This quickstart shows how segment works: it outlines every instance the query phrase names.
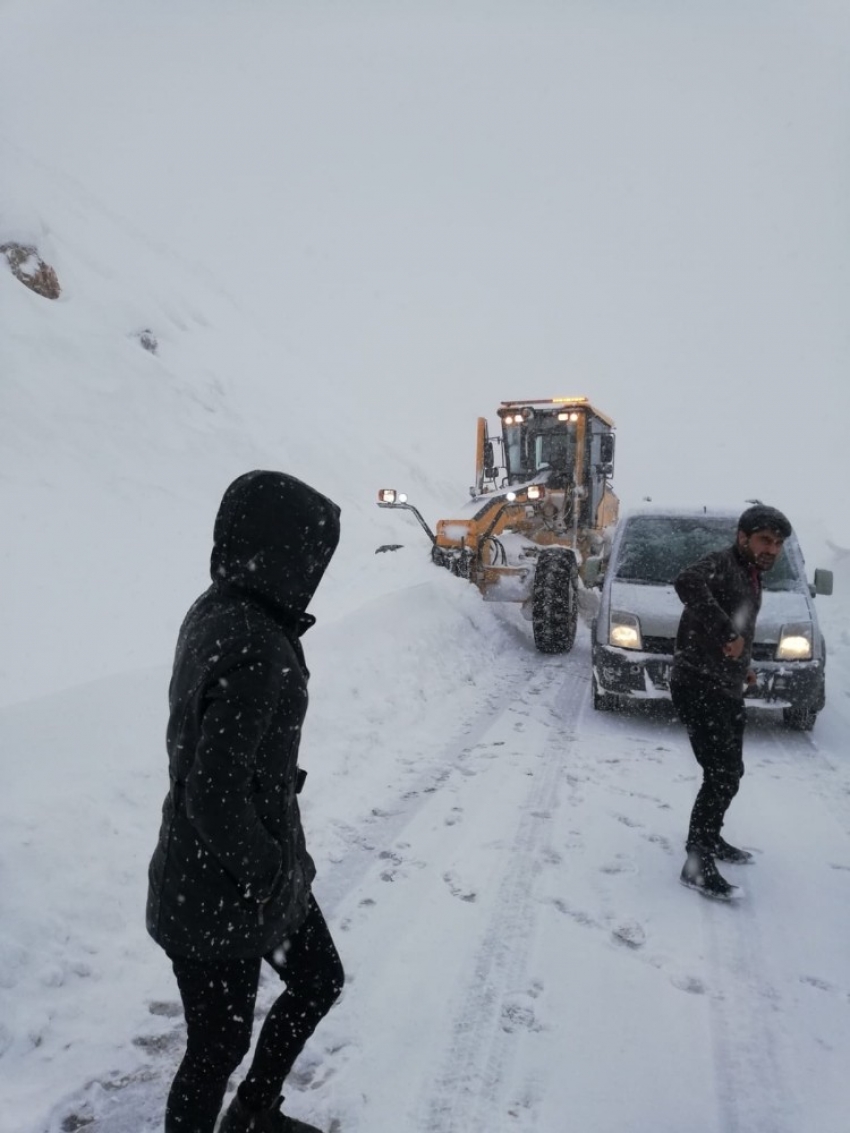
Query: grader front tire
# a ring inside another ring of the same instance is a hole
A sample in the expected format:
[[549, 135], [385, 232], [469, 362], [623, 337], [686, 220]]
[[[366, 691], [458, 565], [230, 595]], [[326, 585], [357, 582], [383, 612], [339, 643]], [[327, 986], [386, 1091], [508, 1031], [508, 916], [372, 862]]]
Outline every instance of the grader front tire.
[[572, 649], [576, 634], [578, 607], [577, 593], [578, 577], [574, 558], [570, 552], [547, 550], [539, 554], [535, 574], [532, 599], [532, 622], [535, 645], [539, 651], [551, 654], [567, 653]]

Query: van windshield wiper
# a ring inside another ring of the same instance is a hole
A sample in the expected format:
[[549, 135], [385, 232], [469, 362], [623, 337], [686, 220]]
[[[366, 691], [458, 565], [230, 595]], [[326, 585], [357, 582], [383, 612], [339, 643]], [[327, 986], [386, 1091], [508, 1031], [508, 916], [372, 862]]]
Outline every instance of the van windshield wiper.
[[622, 574], [615, 575], [615, 580], [641, 585], [672, 585], [671, 579], [663, 578], [658, 578], [643, 576], [639, 577]]

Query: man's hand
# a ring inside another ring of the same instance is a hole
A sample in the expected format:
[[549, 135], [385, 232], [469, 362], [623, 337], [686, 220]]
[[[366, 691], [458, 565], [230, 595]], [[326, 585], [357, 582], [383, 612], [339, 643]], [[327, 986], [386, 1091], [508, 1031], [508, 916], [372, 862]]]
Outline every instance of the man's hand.
[[728, 658], [736, 660], [740, 658], [744, 650], [745, 642], [743, 636], [739, 636], [734, 639], [723, 646], [723, 655]]

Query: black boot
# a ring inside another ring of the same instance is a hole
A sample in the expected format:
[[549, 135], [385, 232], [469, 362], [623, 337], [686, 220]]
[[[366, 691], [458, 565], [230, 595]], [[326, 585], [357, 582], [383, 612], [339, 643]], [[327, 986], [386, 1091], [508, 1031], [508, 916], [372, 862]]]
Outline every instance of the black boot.
[[243, 1105], [237, 1093], [224, 1115], [217, 1133], [323, 1133], [318, 1128], [284, 1115], [279, 1109], [284, 1098], [278, 1098], [271, 1108], [259, 1112], [249, 1110]]
[[748, 864], [754, 862], [754, 855], [750, 852], [731, 845], [725, 841], [722, 837], [718, 836], [715, 848], [715, 859], [730, 864]]
[[739, 895], [739, 888], [727, 882], [718, 872], [713, 857], [701, 851], [690, 850], [680, 877], [681, 883], [699, 892], [704, 896], [720, 900], [730, 900]]

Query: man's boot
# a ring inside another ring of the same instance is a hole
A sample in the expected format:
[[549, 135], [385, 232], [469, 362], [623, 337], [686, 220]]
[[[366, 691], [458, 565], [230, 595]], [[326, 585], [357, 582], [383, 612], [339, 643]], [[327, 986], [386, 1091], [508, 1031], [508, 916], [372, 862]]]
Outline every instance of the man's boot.
[[681, 883], [707, 897], [720, 900], [732, 900], [741, 893], [738, 887], [729, 883], [719, 874], [712, 856], [700, 850], [690, 850], [680, 876]]
[[725, 863], [734, 864], [749, 864], [754, 862], [754, 855], [750, 852], [731, 845], [725, 841], [722, 837], [718, 836], [715, 846], [715, 858]]
[[243, 1105], [237, 1092], [224, 1115], [220, 1124], [218, 1133], [323, 1133], [318, 1128], [285, 1115], [280, 1110], [283, 1098], [279, 1098], [269, 1109], [262, 1111], [252, 1111]]

